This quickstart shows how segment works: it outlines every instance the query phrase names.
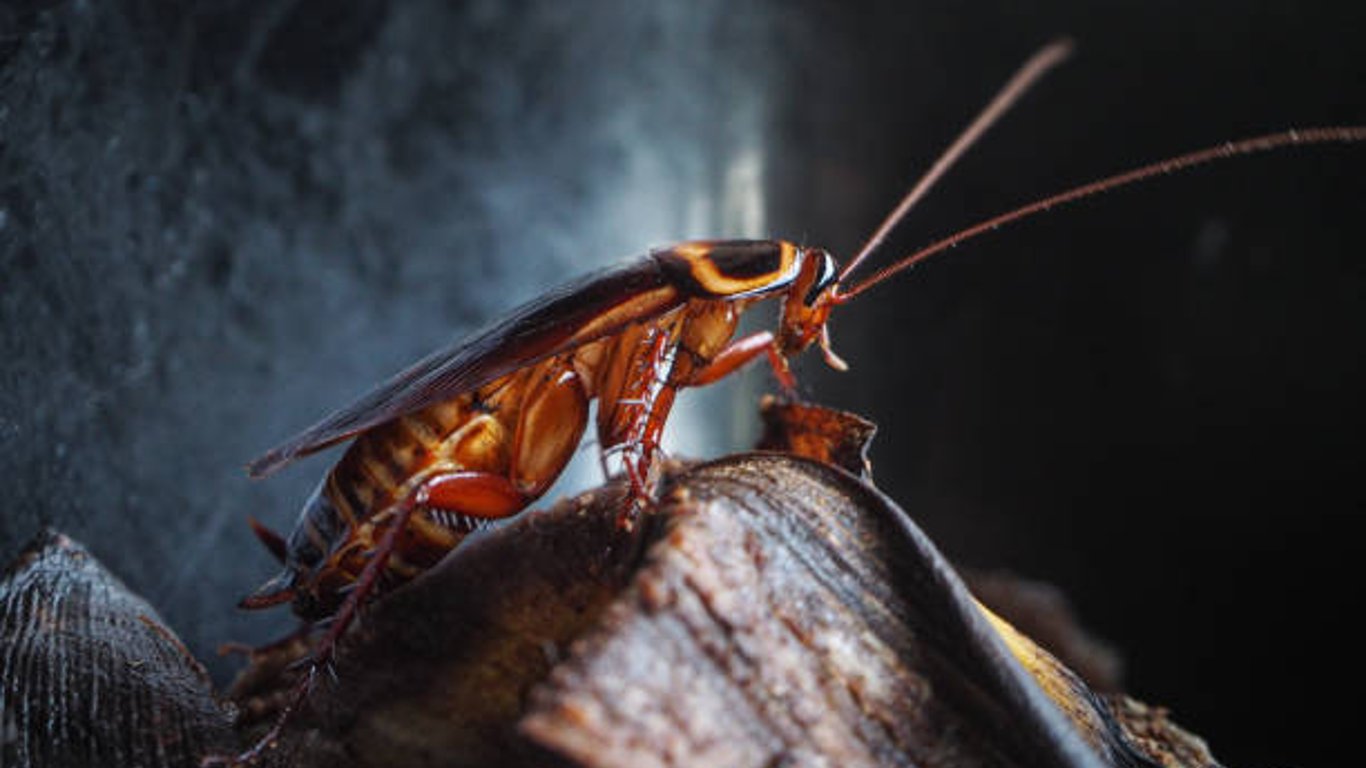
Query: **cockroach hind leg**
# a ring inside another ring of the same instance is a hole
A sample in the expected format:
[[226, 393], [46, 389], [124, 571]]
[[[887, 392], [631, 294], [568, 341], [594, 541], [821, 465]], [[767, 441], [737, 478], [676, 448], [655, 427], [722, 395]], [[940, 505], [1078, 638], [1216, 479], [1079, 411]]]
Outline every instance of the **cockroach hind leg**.
[[[296, 685], [289, 703], [277, 717], [270, 730], [246, 751], [235, 756], [209, 755], [201, 761], [200, 768], [246, 768], [256, 765], [265, 753], [276, 748], [287, 724], [293, 721], [296, 712], [305, 705], [315, 686], [320, 669], [326, 669], [332, 679], [337, 679], [333, 661], [336, 641], [354, 616], [343, 617], [343, 623], [330, 629], [311, 651], [285, 668], [291, 671], [306, 667], [307, 671]], [[309, 625], [308, 630], [312, 630], [317, 625]]]
[[267, 608], [290, 602], [294, 599], [296, 592], [294, 587], [295, 573], [289, 569], [285, 569], [279, 574], [263, 584], [250, 594], [238, 601], [238, 607], [243, 609], [254, 610]]

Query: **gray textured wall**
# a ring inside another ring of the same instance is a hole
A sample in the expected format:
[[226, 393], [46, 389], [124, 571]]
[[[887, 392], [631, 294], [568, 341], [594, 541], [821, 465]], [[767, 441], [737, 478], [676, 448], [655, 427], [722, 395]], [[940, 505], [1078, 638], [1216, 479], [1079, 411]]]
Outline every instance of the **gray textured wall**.
[[[201, 656], [226, 639], [261, 639], [283, 628], [286, 616], [236, 615], [230, 605], [274, 568], [242, 524], [247, 513], [286, 528], [326, 458], [258, 484], [239, 470], [248, 458], [411, 360], [576, 272], [684, 237], [776, 234], [849, 251], [1015, 64], [1053, 34], [1074, 34], [1080, 55], [1027, 100], [916, 215], [896, 244], [905, 247], [1067, 183], [1214, 141], [1295, 124], [1366, 120], [1360, 12], [1349, 4], [1141, 3], [922, 5], [907, 3], [441, 3], [215, 2], [58, 2], [0, 7], [0, 473], [10, 481], [0, 549], [11, 551], [45, 522], [80, 538], [163, 611]], [[1087, 618], [1129, 650], [1135, 692], [1167, 704], [1231, 762], [1313, 764], [1332, 750], [1296, 742], [1312, 715], [1282, 712], [1285, 702], [1313, 696], [1352, 648], [1332, 603], [1346, 595], [1354, 541], [1341, 533], [1361, 511], [1364, 262], [1362, 149], [1247, 160], [1062, 211], [929, 265], [836, 317], [835, 339], [856, 370], [840, 377], [806, 365], [808, 393], [870, 414], [884, 426], [875, 454], [879, 479], [959, 558], [1055, 580], [1077, 598]], [[710, 455], [743, 445], [758, 378], [680, 414], [679, 450]], [[1295, 646], [1313, 650], [1293, 671], [1266, 659]]]

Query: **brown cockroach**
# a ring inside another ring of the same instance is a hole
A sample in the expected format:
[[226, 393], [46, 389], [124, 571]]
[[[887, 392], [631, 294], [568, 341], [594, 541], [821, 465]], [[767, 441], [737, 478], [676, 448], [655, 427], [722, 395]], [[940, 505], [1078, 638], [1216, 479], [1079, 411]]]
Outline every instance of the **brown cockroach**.
[[[313, 665], [327, 663], [335, 643], [371, 592], [404, 582], [434, 564], [470, 533], [521, 511], [549, 489], [575, 451], [588, 424], [590, 400], [598, 399], [596, 432], [603, 454], [619, 452], [631, 491], [618, 522], [627, 528], [654, 491], [660, 436], [678, 390], [712, 383], [763, 356], [789, 392], [795, 385], [787, 360], [815, 343], [833, 368], [846, 369], [832, 349], [826, 323], [831, 311], [893, 275], [970, 238], [1057, 205], [1213, 160], [1292, 145], [1366, 141], [1366, 126], [1314, 128], [1244, 139], [1169, 159], [1062, 192], [975, 225], [908, 255], [853, 285], [850, 276], [969, 146], [1044, 73], [1067, 55], [1069, 44], [1059, 41], [1035, 53], [928, 171], [843, 269], [827, 251], [780, 240], [692, 241], [653, 251], [642, 259], [589, 275], [529, 303], [480, 333], [437, 352], [248, 465], [251, 476], [264, 476], [295, 459], [354, 437], [353, 443], [311, 496], [287, 541], [252, 522], [259, 536], [284, 562], [284, 571], [241, 603], [256, 609], [288, 602], [305, 621], [333, 620], [312, 656]], [[778, 327], [733, 340], [739, 316], [759, 301], [781, 297]], [[278, 735], [280, 724], [239, 760], [251, 761]], [[307, 695], [306, 683], [279, 722]]]

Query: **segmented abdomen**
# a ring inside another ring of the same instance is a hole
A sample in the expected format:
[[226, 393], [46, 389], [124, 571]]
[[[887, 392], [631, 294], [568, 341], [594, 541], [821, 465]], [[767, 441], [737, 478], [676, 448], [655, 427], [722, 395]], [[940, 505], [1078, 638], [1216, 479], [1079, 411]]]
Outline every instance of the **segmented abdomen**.
[[[290, 567], [296, 572], [296, 606], [323, 617], [340, 602], [339, 591], [357, 578], [383, 534], [397, 503], [434, 473], [464, 470], [499, 471], [506, 463], [506, 445], [517, 407], [502, 394], [524, 372], [518, 372], [477, 391], [394, 420], [364, 433], [355, 440], [307, 504], [290, 542]], [[405, 581], [430, 566], [484, 522], [433, 510], [419, 509], [386, 566], [390, 576]]]

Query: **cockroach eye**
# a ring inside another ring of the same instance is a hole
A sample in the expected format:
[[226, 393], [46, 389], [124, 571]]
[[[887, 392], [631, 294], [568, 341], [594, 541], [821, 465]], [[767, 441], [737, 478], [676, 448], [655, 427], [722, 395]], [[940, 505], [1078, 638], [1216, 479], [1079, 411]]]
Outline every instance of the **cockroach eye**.
[[822, 249], [812, 249], [807, 252], [807, 258], [820, 259], [819, 274], [805, 295], [803, 301], [805, 305], [809, 307], [813, 306], [821, 294], [836, 281], [838, 272], [835, 260], [828, 252]]

